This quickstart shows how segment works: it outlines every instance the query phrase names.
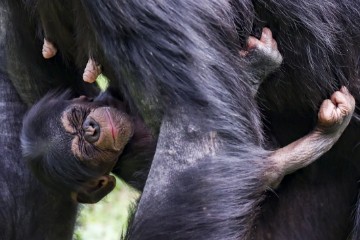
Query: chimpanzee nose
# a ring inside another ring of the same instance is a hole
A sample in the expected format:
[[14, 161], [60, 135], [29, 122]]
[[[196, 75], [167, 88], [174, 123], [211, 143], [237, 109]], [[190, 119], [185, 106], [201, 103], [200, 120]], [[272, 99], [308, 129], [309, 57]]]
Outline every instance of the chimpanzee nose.
[[98, 123], [93, 119], [91, 117], [87, 117], [84, 123], [83, 123], [84, 137], [87, 142], [92, 143], [96, 142], [99, 138], [100, 134], [100, 127]]

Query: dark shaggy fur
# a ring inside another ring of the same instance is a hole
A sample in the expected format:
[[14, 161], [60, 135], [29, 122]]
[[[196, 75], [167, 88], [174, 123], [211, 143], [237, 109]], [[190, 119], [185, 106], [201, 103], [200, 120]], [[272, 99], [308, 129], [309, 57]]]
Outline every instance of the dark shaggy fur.
[[[28, 46], [40, 46], [40, 41], [30, 42], [40, 28], [41, 17], [50, 23], [51, 38], [58, 44], [61, 55], [47, 64], [55, 68], [64, 61], [68, 64], [63, 71], [69, 71], [75, 63], [81, 69], [85, 64], [88, 55], [94, 56], [103, 66], [104, 74], [111, 78], [111, 85], [119, 90], [159, 136], [157, 149], [144, 191], [128, 234], [128, 239], [252, 239], [346, 239], [354, 227], [354, 239], [359, 239], [357, 217], [353, 213], [358, 191], [356, 184], [359, 177], [357, 160], [360, 154], [357, 149], [360, 130], [355, 119], [334, 148], [316, 163], [287, 177], [276, 192], [265, 193], [267, 188], [263, 175], [269, 168], [265, 159], [269, 153], [264, 146], [275, 145], [282, 146], [304, 135], [313, 128], [319, 103], [344, 84], [348, 87], [359, 103], [359, 78], [360, 2], [344, 0], [302, 0], [298, 1], [282, 0], [267, 1], [255, 0], [230, 1], [222, 0], [196, 1], [190, 0], [78, 1], [42, 0], [10, 1], [1, 4], [10, 18], [5, 18], [8, 40], [4, 43], [14, 54], [5, 56], [6, 70], [23, 99], [31, 99], [36, 84], [45, 88], [51, 87], [48, 81], [35, 81], [36, 77], [49, 75], [51, 71], [39, 68], [39, 64], [30, 60], [33, 55]], [[284, 58], [282, 70], [273, 74], [263, 83], [257, 96], [262, 112], [261, 119], [256, 102], [252, 97], [249, 85], [254, 81], [256, 70], [238, 54], [246, 38], [264, 26], [269, 26], [274, 34]], [[15, 73], [19, 64], [23, 64], [23, 75]], [[34, 79], [27, 78], [25, 73], [31, 73]], [[25, 78], [27, 88], [21, 85]]]

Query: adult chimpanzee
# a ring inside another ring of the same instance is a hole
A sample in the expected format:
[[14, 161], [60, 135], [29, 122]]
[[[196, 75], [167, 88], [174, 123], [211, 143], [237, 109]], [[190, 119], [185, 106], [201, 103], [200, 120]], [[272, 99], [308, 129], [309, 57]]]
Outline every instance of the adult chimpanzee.
[[[314, 164], [285, 178], [274, 195], [270, 190], [266, 196], [267, 181], [265, 176], [272, 164], [265, 160], [273, 152], [266, 150], [276, 146], [284, 146], [309, 132], [315, 126], [316, 112], [322, 100], [327, 98], [342, 85], [347, 86], [359, 103], [359, 75], [360, 2], [344, 0], [298, 0], [220, 0], [198, 1], [186, 0], [112, 1], [6, 0], [1, 2], [1, 61], [3, 82], [9, 95], [1, 95], [8, 118], [1, 124], [8, 124], [17, 117], [13, 112], [17, 109], [23, 110], [23, 104], [12, 108], [13, 101], [19, 102], [13, 86], [24, 103], [31, 103], [50, 88], [61, 85], [71, 86], [76, 92], [83, 91], [79, 84], [80, 75], [90, 55], [103, 65], [103, 73], [111, 79], [110, 84], [130, 100], [130, 107], [137, 110], [158, 137], [157, 148], [146, 184], [128, 235], [129, 239], [246, 239], [252, 237], [257, 239], [345, 239], [353, 232], [353, 238], [358, 239], [360, 229], [356, 215], [352, 215], [357, 198], [358, 162], [358, 138], [360, 131], [356, 117], [332, 150]], [[66, 201], [54, 201], [40, 209], [33, 207], [48, 201], [49, 195], [34, 193], [32, 181], [17, 159], [17, 153], [12, 151], [11, 159], [5, 158], [1, 172], [8, 176], [1, 184], [2, 215], [4, 224], [0, 227], [5, 239], [41, 238], [58, 239], [61, 231], [62, 240], [71, 234], [75, 206]], [[274, 34], [284, 58], [281, 71], [272, 74], [261, 86], [257, 95], [262, 110], [263, 126], [256, 103], [252, 97], [250, 84], [253, 80], [251, 64], [237, 54], [250, 34], [263, 26], [269, 26]], [[59, 54], [47, 62], [37, 57], [41, 49], [43, 36], [34, 38], [40, 16], [48, 21], [58, 45]], [[11, 136], [2, 135], [3, 144], [18, 146], [16, 135], [19, 127], [16, 123], [3, 131]], [[78, 73], [75, 64], [81, 69]]]

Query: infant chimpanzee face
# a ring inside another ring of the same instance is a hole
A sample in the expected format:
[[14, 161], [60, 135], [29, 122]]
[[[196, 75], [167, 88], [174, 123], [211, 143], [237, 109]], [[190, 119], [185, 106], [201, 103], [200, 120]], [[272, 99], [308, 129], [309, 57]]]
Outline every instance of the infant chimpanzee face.
[[110, 167], [109, 172], [113, 165], [121, 153], [127, 143], [133, 134], [133, 123], [129, 115], [125, 114], [125, 106], [120, 102], [110, 97], [104, 101], [92, 100], [84, 96], [72, 100], [69, 105], [62, 114], [61, 118], [61, 122], [66, 132], [72, 135], [71, 150], [74, 155], [81, 161], [98, 168], [102, 166]]
[[89, 203], [98, 201], [113, 189], [115, 185], [115, 178], [109, 174], [134, 132], [134, 124], [131, 116], [127, 114], [125, 105], [106, 92], [100, 95], [93, 100], [84, 96], [72, 99], [69, 91], [60, 94], [52, 93], [48, 94], [31, 109], [24, 118], [21, 139], [23, 154], [35, 175], [45, 184], [54, 190], [71, 195], [76, 201]]

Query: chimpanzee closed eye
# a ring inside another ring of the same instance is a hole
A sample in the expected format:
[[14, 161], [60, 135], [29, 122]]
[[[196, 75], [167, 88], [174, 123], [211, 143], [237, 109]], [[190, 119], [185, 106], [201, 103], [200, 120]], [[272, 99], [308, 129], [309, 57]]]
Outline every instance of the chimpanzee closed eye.
[[124, 103], [116, 99], [108, 92], [103, 93], [94, 99], [83, 96], [73, 99], [69, 90], [63, 93], [49, 93], [36, 104], [27, 114], [24, 119], [21, 140], [23, 155], [28, 162], [34, 174], [46, 185], [52, 189], [72, 197], [75, 201], [83, 203], [93, 203], [99, 201], [115, 187], [115, 178], [109, 174], [114, 169], [122, 177], [118, 171], [127, 171], [121, 168], [124, 164], [128, 169], [125, 179], [151, 162], [155, 146], [154, 139], [143, 123], [139, 116], [130, 114]]

